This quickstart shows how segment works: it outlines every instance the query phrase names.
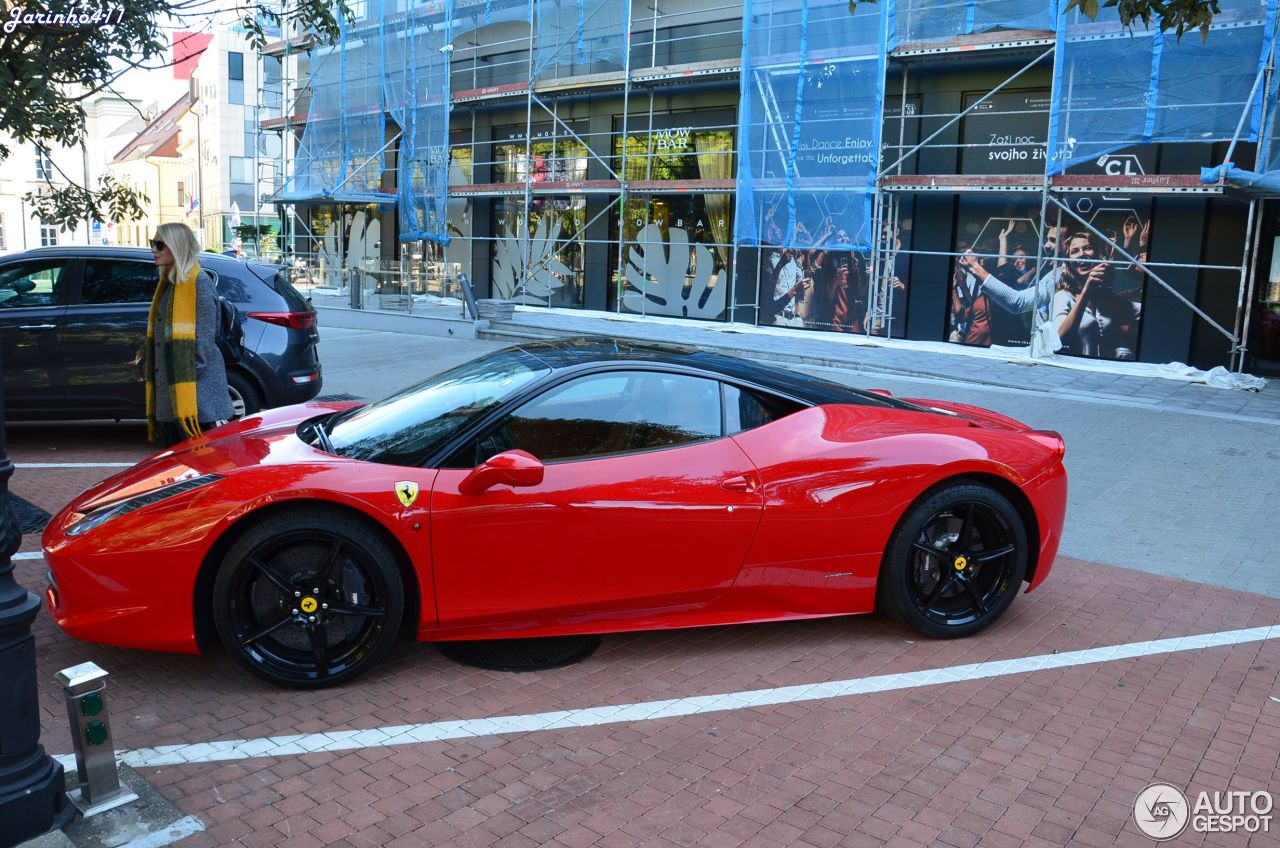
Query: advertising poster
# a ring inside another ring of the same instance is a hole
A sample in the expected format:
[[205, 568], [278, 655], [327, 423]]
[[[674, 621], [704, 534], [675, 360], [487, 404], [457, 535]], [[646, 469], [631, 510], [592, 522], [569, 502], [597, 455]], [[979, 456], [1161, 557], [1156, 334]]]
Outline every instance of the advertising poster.
[[[1036, 198], [1001, 203], [977, 198], [962, 199], [955, 246], [947, 340], [965, 345], [1023, 347], [1029, 344], [1033, 328], [1050, 321], [1062, 343], [1061, 354], [1120, 360], [1136, 359], [1146, 276], [1121, 255], [1120, 249], [1142, 262], [1146, 260], [1151, 228], [1150, 200], [1108, 195], [1077, 195], [1069, 199], [1073, 207], [1100, 235], [1064, 213], [1060, 223], [1052, 216], [1042, 230]], [[1035, 264], [1038, 249], [1042, 260]]]
[[[1084, 222], [1064, 213], [1041, 223], [1039, 195], [962, 196], [958, 209], [946, 340], [972, 346], [1026, 347], [1037, 328], [1047, 324], [1062, 344], [1059, 354], [1119, 360], [1136, 360], [1146, 277], [1120, 254], [1120, 249], [1145, 262], [1151, 231], [1151, 203], [1125, 194], [1070, 194], [1068, 202]], [[1047, 93], [1042, 91], [998, 92], [965, 119], [963, 135], [966, 144], [961, 153], [961, 171], [967, 174], [1042, 174], [1047, 126]], [[1143, 173], [1146, 163], [1134, 156], [1105, 156], [1075, 171], [1110, 175]], [[979, 96], [969, 95], [966, 106]]]
[[[852, 233], [843, 225], [850, 198], [848, 191], [821, 191], [795, 195], [797, 223], [793, 245], [781, 245], [787, 212], [783, 198], [776, 198], [765, 208], [761, 230], [763, 241], [760, 251], [760, 325], [903, 337], [910, 263], [908, 253], [912, 228], [910, 199], [904, 199], [897, 224], [887, 223], [882, 227], [882, 285], [873, 285], [871, 252], [853, 246], [870, 240], [865, 232]], [[892, 99], [884, 105], [884, 136], [911, 146], [918, 138], [918, 122], [910, 119], [903, 125], [900, 117], [914, 118], [919, 112], [919, 96], [912, 95], [904, 102]], [[851, 156], [866, 149], [866, 139], [847, 137], [840, 155]], [[814, 153], [802, 147], [801, 160], [826, 164], [832, 152]]]

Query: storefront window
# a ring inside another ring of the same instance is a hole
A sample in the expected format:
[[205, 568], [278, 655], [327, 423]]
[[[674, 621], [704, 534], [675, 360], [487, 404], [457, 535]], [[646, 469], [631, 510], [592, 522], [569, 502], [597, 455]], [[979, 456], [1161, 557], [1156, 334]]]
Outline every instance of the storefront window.
[[586, 180], [588, 152], [585, 144], [571, 136], [557, 135], [550, 129], [535, 132], [533, 140], [527, 145], [521, 129], [519, 136], [509, 135], [507, 140], [493, 144], [493, 183], [523, 183], [527, 177], [534, 183]]
[[[649, 180], [672, 181], [733, 179], [735, 166], [735, 129], [727, 127], [715, 128], [701, 128], [685, 126], [641, 131], [629, 127], [625, 142], [625, 177], [629, 180]], [[619, 123], [614, 143], [615, 167], [622, 168], [624, 144]]]
[[[472, 275], [471, 260], [471, 241], [473, 233], [473, 202], [471, 198], [450, 196], [446, 205], [447, 231], [452, 240], [443, 250], [442, 260], [445, 264], [442, 273], [448, 281], [448, 294], [461, 297], [460, 276], [465, 273], [469, 279]], [[455, 146], [451, 152], [449, 184], [454, 185], [465, 185], [473, 182], [473, 160], [471, 147], [466, 146]]]
[[[642, 314], [723, 320], [730, 286], [729, 276], [732, 254], [732, 198], [728, 194], [628, 196], [624, 213], [621, 236], [623, 240], [621, 273], [617, 273], [618, 256], [610, 256], [610, 266], [614, 271], [607, 301], [608, 309]], [[611, 238], [615, 244], [620, 234], [616, 212], [611, 221]]]
[[358, 279], [366, 289], [377, 290], [385, 284], [398, 282], [383, 272], [381, 257], [383, 234], [382, 213], [377, 205], [348, 204], [336, 205], [315, 205], [308, 209], [309, 227], [301, 232], [295, 255], [294, 284], [302, 287], [315, 286], [345, 293], [353, 279]]
[[582, 231], [586, 223], [586, 197], [582, 195], [535, 196], [526, 212], [523, 198], [501, 198], [493, 201], [492, 231], [494, 235], [491, 252], [492, 296], [524, 304], [581, 308], [584, 300], [584, 239]]

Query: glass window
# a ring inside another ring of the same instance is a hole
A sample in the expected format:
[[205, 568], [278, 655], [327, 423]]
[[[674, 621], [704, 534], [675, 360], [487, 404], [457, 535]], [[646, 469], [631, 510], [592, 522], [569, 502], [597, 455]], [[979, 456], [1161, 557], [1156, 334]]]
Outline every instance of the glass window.
[[[588, 152], [585, 144], [572, 136], [556, 136], [552, 130], [535, 131], [532, 141], [526, 146], [523, 128], [518, 135], [509, 134], [507, 140], [493, 144], [492, 182], [523, 182], [527, 175], [533, 183], [586, 180]], [[575, 127], [575, 132], [581, 133], [585, 127]]]
[[[687, 126], [628, 133], [625, 144], [626, 158], [626, 178], [630, 180], [657, 180], [668, 181], [733, 179], [735, 174], [736, 128], [730, 126], [697, 128]], [[622, 168], [623, 143], [620, 120], [614, 140], [614, 154], [617, 159], [616, 167]]]
[[[716, 309], [707, 306], [712, 303], [727, 304], [732, 253], [733, 195], [714, 194], [628, 195], [623, 209], [621, 238], [624, 242], [622, 274], [617, 274], [617, 251], [610, 251], [608, 261], [614, 283], [607, 292], [607, 309], [617, 310], [619, 294], [624, 296], [623, 310], [680, 317], [717, 318]], [[619, 239], [619, 218], [616, 208], [610, 215], [611, 239]], [[635, 286], [637, 280], [647, 280], [649, 296], [643, 296]]]
[[118, 260], [91, 259], [86, 261], [81, 291], [81, 302], [85, 304], [106, 304], [151, 302], [157, 283], [157, 272], [155, 266], [147, 263]]
[[473, 452], [463, 458], [461, 465], [477, 464], [504, 450], [523, 449], [544, 462], [567, 461], [672, 447], [720, 437], [722, 432], [719, 381], [689, 376], [645, 371], [591, 374], [553, 388], [518, 409], [475, 442]]
[[61, 259], [47, 259], [20, 263], [0, 268], [0, 308], [18, 308], [56, 305], [58, 292], [66, 261]]
[[42, 247], [55, 246], [58, 244], [58, 226], [54, 223], [43, 218], [40, 223], [40, 241]]
[[491, 289], [493, 297], [508, 299], [527, 304], [579, 308], [583, 305], [585, 286], [583, 231], [587, 220], [585, 195], [537, 196], [527, 208], [522, 199], [499, 198], [492, 201]]
[[230, 190], [230, 200], [244, 213], [257, 211], [253, 184], [233, 182], [229, 184]]
[[244, 81], [244, 57], [242, 52], [228, 52], [229, 80]]
[[46, 150], [40, 146], [36, 146], [35, 151], [36, 179], [41, 180], [49, 180], [53, 178], [53, 168], [51, 160]]
[[782, 418], [804, 408], [802, 404], [773, 396], [758, 393], [727, 384], [724, 384], [725, 434], [734, 434], [752, 429]]
[[236, 183], [248, 183], [252, 182], [252, 172], [253, 160], [250, 158], [233, 156], [229, 157], [230, 181]]
[[520, 350], [511, 350], [473, 361], [442, 373], [379, 402], [340, 414], [326, 425], [335, 453], [359, 460], [406, 466], [420, 466], [456, 434], [521, 387], [549, 370], [539, 360]]

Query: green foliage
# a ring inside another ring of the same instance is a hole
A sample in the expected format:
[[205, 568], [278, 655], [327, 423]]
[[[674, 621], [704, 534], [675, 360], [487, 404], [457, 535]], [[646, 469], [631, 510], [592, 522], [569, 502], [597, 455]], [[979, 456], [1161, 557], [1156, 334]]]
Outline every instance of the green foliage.
[[[85, 134], [84, 101], [106, 89], [130, 69], [159, 69], [173, 64], [161, 27], [204, 29], [211, 5], [183, 0], [134, 0], [127, 4], [94, 8], [76, 0], [56, 0], [22, 7], [25, 11], [46, 13], [45, 22], [11, 18], [16, 4], [4, 0], [0, 5], [4, 20], [16, 25], [0, 29], [0, 132], [17, 142], [38, 144], [49, 148], [78, 146]], [[95, 189], [81, 185], [71, 175], [55, 173], [43, 189], [26, 197], [40, 215], [68, 228], [83, 220], [132, 220], [141, 216], [145, 197], [106, 176]], [[257, 46], [265, 43], [264, 25], [308, 28], [329, 44], [338, 37], [338, 15], [351, 15], [346, 0], [293, 0], [283, 15], [275, 0], [258, 0], [244, 17], [250, 38]], [[11, 152], [0, 142], [0, 168]], [[53, 20], [57, 15], [70, 16], [71, 20]]]
[[64, 229], [70, 229], [87, 218], [97, 222], [136, 220], [144, 215], [142, 204], [148, 202], [147, 196], [117, 182], [110, 174], [100, 176], [96, 190], [74, 183], [46, 188], [38, 192], [28, 192], [22, 198], [31, 208], [34, 217], [56, 223]]

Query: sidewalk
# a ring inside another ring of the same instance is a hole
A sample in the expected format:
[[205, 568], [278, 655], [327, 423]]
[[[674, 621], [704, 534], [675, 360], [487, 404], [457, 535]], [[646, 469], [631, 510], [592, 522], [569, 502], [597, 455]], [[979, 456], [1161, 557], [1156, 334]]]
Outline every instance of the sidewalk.
[[[1280, 381], [1271, 380], [1262, 392], [1214, 388], [1182, 377], [1160, 375], [1152, 365], [1102, 362], [1061, 356], [1048, 360], [1031, 360], [1023, 350], [966, 348], [952, 344], [895, 340], [788, 329], [569, 310], [519, 306], [510, 321], [474, 324], [475, 338], [518, 341], [524, 339], [579, 335], [600, 335], [631, 340], [671, 343], [786, 364], [831, 367], [867, 373], [930, 378], [1053, 394], [1058, 397], [1103, 400], [1141, 407], [1198, 413], [1269, 424], [1280, 424]], [[326, 314], [351, 326], [436, 335], [461, 335], [460, 303], [416, 303], [412, 312], [376, 309], [348, 310], [340, 297], [313, 296], [323, 327]]]

